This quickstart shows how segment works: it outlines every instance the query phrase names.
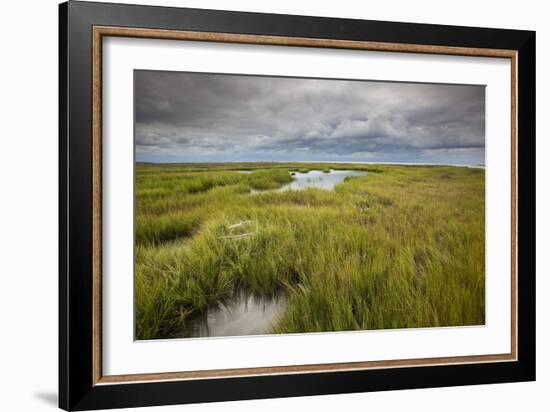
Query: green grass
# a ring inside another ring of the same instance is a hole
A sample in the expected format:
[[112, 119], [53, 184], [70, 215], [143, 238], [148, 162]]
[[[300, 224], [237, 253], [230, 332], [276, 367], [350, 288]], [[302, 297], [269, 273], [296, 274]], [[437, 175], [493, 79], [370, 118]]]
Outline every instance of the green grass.
[[[261, 296], [285, 293], [289, 302], [273, 328], [272, 333], [336, 331], [366, 329], [451, 326], [484, 324], [485, 307], [484, 170], [454, 167], [277, 163], [238, 164], [138, 165], [136, 180], [136, 336], [139, 340], [172, 337], [195, 317], [204, 315], [209, 307], [229, 298], [235, 289], [243, 288]], [[347, 179], [332, 191], [310, 188], [300, 191], [272, 191], [294, 179], [289, 171], [301, 172], [330, 169], [367, 170], [367, 175]], [[238, 173], [249, 169], [253, 173]]]

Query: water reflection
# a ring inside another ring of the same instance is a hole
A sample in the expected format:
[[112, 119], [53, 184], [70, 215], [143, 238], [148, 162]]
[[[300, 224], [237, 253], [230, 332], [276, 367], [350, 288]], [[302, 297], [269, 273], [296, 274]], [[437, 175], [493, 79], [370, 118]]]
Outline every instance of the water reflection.
[[364, 171], [348, 170], [330, 170], [330, 172], [326, 172], [318, 170], [313, 170], [306, 173], [294, 172], [292, 182], [283, 186], [276, 190], [280, 191], [293, 190], [302, 190], [309, 187], [313, 187], [328, 190], [334, 190], [334, 187], [339, 183], [343, 182], [346, 177], [357, 176], [362, 176], [368, 173]]
[[226, 302], [222, 303], [215, 307], [210, 308], [205, 315], [187, 322], [184, 329], [181, 334], [181, 337], [202, 337], [256, 335], [270, 333], [271, 328], [286, 306], [286, 298], [283, 294], [269, 298], [257, 296], [243, 291], [238, 291]]

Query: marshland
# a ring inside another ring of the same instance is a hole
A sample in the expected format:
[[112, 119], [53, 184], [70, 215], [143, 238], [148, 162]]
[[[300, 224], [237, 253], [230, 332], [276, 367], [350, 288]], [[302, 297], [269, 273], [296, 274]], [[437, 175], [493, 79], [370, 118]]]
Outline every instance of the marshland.
[[478, 325], [485, 323], [485, 231], [485, 170], [466, 167], [325, 163], [259, 163], [136, 164], [135, 229], [135, 298], [137, 339], [363, 330]]

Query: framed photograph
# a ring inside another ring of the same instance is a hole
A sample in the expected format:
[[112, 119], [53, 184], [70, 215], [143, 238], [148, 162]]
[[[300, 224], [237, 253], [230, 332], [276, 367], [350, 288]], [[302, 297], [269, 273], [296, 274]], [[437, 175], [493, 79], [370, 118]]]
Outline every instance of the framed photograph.
[[339, 19], [70, 1], [60, 5], [60, 311], [60, 408], [80, 410], [535, 380], [535, 32], [526, 31]]

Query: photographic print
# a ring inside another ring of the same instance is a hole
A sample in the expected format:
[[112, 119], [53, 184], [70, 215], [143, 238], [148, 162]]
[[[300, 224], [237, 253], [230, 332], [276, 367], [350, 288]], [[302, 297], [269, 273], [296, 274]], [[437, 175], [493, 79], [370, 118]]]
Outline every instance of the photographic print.
[[136, 340], [441, 327], [485, 325], [485, 85], [437, 84], [137, 70], [134, 71], [135, 209], [135, 334]]

